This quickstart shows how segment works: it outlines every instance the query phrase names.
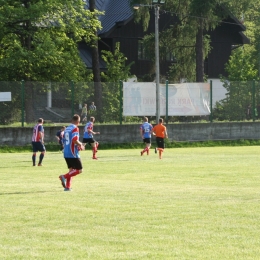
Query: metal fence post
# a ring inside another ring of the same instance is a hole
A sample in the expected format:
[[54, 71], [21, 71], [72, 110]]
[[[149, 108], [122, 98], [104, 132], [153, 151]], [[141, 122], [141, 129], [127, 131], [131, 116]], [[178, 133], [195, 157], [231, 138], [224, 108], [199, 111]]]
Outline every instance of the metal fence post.
[[123, 105], [123, 82], [121, 79], [119, 83], [119, 89], [120, 87], [119, 91], [120, 97], [119, 95], [120, 100], [120, 104], [119, 113], [120, 113], [119, 115], [120, 125], [122, 125], [122, 121]]
[[213, 90], [212, 85], [212, 80], [210, 80], [210, 121], [212, 124], [213, 120], [213, 111], [212, 96], [212, 88]]
[[72, 81], [70, 82], [71, 92], [71, 117], [75, 116], [74, 115], [74, 81]]
[[21, 83], [21, 119], [22, 127], [24, 127], [24, 109], [25, 111], [24, 106], [25, 106], [24, 102], [25, 104], [24, 99], [24, 80], [22, 80]]
[[166, 80], [166, 118], [165, 119], [167, 124], [168, 122], [168, 80]]
[[253, 122], [255, 122], [255, 111], [256, 113], [255, 104], [255, 80], [253, 80], [252, 85], [252, 111], [251, 111]]

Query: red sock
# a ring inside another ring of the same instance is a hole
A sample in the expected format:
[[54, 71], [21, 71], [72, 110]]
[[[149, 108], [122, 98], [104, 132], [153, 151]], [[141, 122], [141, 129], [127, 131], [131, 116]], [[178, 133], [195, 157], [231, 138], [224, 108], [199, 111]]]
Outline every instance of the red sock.
[[70, 177], [66, 179], [66, 188], [70, 188], [71, 187], [71, 183], [72, 177]]
[[93, 147], [92, 149], [93, 153], [93, 157], [95, 157], [96, 151], [96, 147]]
[[70, 172], [64, 175], [65, 178], [68, 179], [79, 174], [80, 173], [79, 170], [75, 169], [72, 169]]
[[146, 148], [148, 147], [144, 148], [143, 152], [144, 154], [147, 150], [148, 152], [148, 148]]

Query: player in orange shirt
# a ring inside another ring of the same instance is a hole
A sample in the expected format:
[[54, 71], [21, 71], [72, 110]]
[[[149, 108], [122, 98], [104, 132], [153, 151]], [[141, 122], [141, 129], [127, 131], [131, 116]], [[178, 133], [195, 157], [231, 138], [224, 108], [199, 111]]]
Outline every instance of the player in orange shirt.
[[168, 138], [167, 130], [165, 126], [163, 124], [163, 119], [161, 118], [160, 117], [159, 122], [152, 130], [154, 136], [155, 134], [156, 138], [157, 148], [155, 148], [155, 153], [157, 153], [157, 149], [159, 152], [159, 159], [162, 159], [162, 154], [164, 150], [164, 138]]

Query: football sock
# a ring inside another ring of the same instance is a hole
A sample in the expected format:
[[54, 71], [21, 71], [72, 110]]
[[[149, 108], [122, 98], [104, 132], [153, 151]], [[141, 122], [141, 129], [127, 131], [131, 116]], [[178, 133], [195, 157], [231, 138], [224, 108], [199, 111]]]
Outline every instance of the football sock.
[[36, 159], [36, 155], [34, 153], [32, 156], [33, 165], [35, 165]]
[[64, 175], [65, 178], [68, 179], [79, 174], [80, 173], [79, 170], [75, 169], [72, 169], [70, 172]]
[[44, 157], [44, 154], [41, 153], [39, 157], [39, 164], [41, 164]]
[[144, 153], [149, 150], [148, 149], [148, 148], [147, 147], [143, 149], [143, 153]]
[[72, 178], [70, 177], [66, 179], [66, 188], [70, 188], [71, 186], [71, 182]]
[[95, 157], [96, 151], [96, 147], [93, 147], [92, 149], [93, 153], [93, 157]]

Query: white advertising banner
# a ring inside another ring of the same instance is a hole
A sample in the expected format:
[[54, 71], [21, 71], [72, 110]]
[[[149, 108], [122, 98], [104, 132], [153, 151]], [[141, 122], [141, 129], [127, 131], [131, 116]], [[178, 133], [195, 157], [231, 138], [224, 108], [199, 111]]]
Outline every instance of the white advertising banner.
[[11, 101], [11, 92], [0, 92], [0, 102]]
[[[166, 116], [166, 98], [168, 97], [168, 116], [195, 116], [210, 115], [210, 83], [183, 83], [181, 84], [168, 84], [168, 95], [166, 93], [166, 85], [160, 84], [160, 116]], [[137, 82], [123, 82], [123, 116], [156, 116], [156, 84], [151, 82], [145, 82], [141, 83]]]

